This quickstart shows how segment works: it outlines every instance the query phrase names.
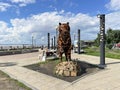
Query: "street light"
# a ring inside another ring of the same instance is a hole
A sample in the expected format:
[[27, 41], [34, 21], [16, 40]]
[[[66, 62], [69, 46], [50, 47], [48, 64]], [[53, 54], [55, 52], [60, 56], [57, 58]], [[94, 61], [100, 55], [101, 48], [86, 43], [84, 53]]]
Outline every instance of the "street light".
[[32, 35], [32, 49], [34, 47], [33, 43], [33, 39], [34, 37]]
[[80, 42], [80, 29], [78, 29], [78, 53], [79, 55], [81, 50], [79, 49], [81, 49]]
[[57, 48], [57, 44], [58, 34], [58, 28], [56, 28], [56, 42], [55, 40], [56, 44], [56, 48]]
[[53, 49], [53, 38], [51, 38], [51, 49]]
[[48, 33], [48, 49], [50, 49], [50, 33]]
[[55, 49], [56, 45], [55, 47], [56, 43], [55, 45], [56, 41], [55, 36], [54, 37], [54, 51]]

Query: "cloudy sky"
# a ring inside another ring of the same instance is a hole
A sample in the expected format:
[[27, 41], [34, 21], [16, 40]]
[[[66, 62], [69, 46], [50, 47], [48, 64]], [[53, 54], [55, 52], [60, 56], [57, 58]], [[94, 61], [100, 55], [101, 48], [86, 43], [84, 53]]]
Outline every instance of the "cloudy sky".
[[74, 35], [76, 35], [78, 29], [81, 29], [81, 39], [84, 40], [94, 40], [99, 32], [99, 18], [97, 18], [97, 14], [106, 14], [106, 30], [109, 28], [116, 29], [120, 29], [120, 0], [72, 0], [0, 0], [0, 44], [31, 44], [32, 35], [34, 37], [34, 41], [36, 40], [37, 45], [38, 44], [47, 44], [47, 35], [48, 31], [51, 35], [51, 37], [52, 37], [56, 35], [56, 26], [57, 28], [59, 22], [69, 22], [71, 27], [71, 34], [72, 40]]

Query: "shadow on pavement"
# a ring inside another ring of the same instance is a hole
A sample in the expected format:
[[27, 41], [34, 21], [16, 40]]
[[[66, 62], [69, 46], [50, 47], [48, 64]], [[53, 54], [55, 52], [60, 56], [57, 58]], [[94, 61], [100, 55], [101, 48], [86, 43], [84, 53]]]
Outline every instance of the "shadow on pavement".
[[6, 63], [0, 63], [0, 67], [5, 67], [17, 65], [17, 63], [13, 62], [8, 62]]
[[115, 64], [120, 64], [120, 62], [113, 62], [109, 63], [105, 63], [108, 65]]

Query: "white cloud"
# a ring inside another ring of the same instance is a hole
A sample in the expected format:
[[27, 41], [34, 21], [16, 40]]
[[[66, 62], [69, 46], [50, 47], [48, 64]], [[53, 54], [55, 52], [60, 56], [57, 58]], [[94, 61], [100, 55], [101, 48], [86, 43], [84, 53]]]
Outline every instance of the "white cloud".
[[6, 33], [7, 27], [7, 23], [6, 23], [2, 21], [0, 21], [0, 33], [3, 34], [4, 34], [5, 31]]
[[112, 12], [114, 13], [110, 13], [106, 15], [106, 29], [110, 28], [115, 29], [119, 29], [120, 31], [120, 20], [119, 15], [120, 17], [120, 12]]
[[110, 10], [111, 10], [115, 11], [120, 10], [120, 0], [110, 0], [110, 1], [107, 5], [106, 3], [106, 7]]
[[15, 3], [19, 4], [20, 7], [26, 6], [27, 4], [31, 4], [36, 2], [36, 0], [11, 0], [12, 3]]
[[[52, 37], [56, 35], [56, 27], [57, 27], [59, 22], [69, 22], [71, 27], [71, 34], [72, 40], [75, 32], [77, 35], [77, 30], [80, 29], [81, 29], [81, 39], [86, 40], [92, 40], [96, 38], [97, 34], [98, 32], [99, 34], [99, 18], [98, 18], [95, 16], [88, 16], [90, 15], [80, 13], [76, 14], [70, 13], [71, 12], [66, 13], [62, 11], [58, 12], [57, 11], [55, 12], [46, 12], [35, 15], [30, 16], [30, 17], [19, 19], [20, 18], [12, 19], [11, 20], [11, 27], [8, 27], [6, 22], [0, 21], [0, 34], [1, 32], [0, 39], [0, 43], [27, 43], [31, 44], [31, 39], [33, 35], [35, 40], [36, 38], [36, 42], [40, 44], [47, 44], [47, 35], [48, 31], [50, 33]], [[120, 12], [115, 12], [106, 15], [106, 29], [110, 28], [115, 29], [119, 29], [120, 27], [119, 20], [120, 22], [119, 15], [120, 17]], [[76, 34], [76, 38], [77, 40], [77, 36]]]
[[14, 32], [12, 28], [8, 28], [8, 27], [7, 23], [6, 23], [2, 21], [0, 21], [0, 28], [1, 26], [0, 31], [0, 43], [4, 43], [2, 44], [7, 43], [7, 44], [10, 43], [15, 43], [17, 40], [17, 42], [21, 40], [18, 39], [19, 35], [19, 34], [15, 33], [17, 32]]
[[7, 10], [7, 8], [11, 7], [11, 5], [7, 3], [1, 2], [0, 3], [0, 11], [2, 11], [2, 12]]
[[[27, 18], [23, 18], [21, 19], [17, 18], [15, 19], [11, 19], [11, 21], [10, 21], [12, 26], [8, 28], [6, 24], [6, 28], [8, 31], [7, 30], [6, 35], [8, 32], [8, 35], [3, 38], [3, 40], [7, 40], [6, 38], [10, 38], [8, 40], [9, 41], [4, 43], [8, 43], [26, 43], [31, 43], [31, 40], [32, 34], [38, 43], [42, 43], [46, 44], [47, 42], [47, 34], [49, 31], [52, 36], [56, 35], [56, 27], [57, 27], [59, 22], [70, 22], [71, 30], [71, 34], [73, 37], [73, 33], [77, 33], [78, 28], [80, 28], [82, 32], [82, 39], [88, 39], [88, 35], [92, 36], [90, 35], [93, 33], [90, 33], [90, 31], [94, 33], [96, 33], [100, 30], [96, 30], [96, 25], [98, 24], [98, 20], [96, 20], [96, 17], [90, 17], [89, 15], [85, 14], [81, 14], [81, 13], [74, 15], [75, 14], [68, 12], [69, 13], [65, 13], [64, 11], [57, 12], [58, 11], [54, 12], [47, 12], [41, 13], [37, 15], [33, 15]], [[95, 36], [89, 37], [89, 39], [93, 39], [97, 36], [93, 35]]]
[[[7, 9], [11, 7], [16, 8], [16, 12], [18, 16], [20, 13], [19, 8], [20, 7], [27, 6], [29, 4], [35, 3], [37, 1], [35, 0], [11, 0], [9, 1], [13, 3], [10, 3], [0, 2], [0, 12], [7, 11]], [[19, 6], [19, 7], [17, 5], [16, 4], [20, 5]]]
[[[55, 35], [56, 35], [56, 27], [57, 27], [59, 22], [69, 22], [71, 27], [71, 36], [73, 40], [73, 36], [75, 32], [76, 33], [79, 28], [81, 31], [81, 39], [86, 40], [92, 40], [96, 38], [97, 34], [98, 32], [99, 34], [99, 18], [98, 18], [95, 16], [90, 16], [87, 14], [80, 13], [76, 14], [69, 12], [66, 13], [64, 10], [59, 11], [61, 12], [56, 11], [52, 12], [46, 12], [35, 15], [32, 15], [26, 18], [19, 18], [11, 19], [10, 22], [11, 26], [8, 27], [8, 25], [6, 22], [2, 21], [0, 21], [0, 43], [19, 43], [17, 44], [27, 43], [31, 44], [31, 39], [33, 35], [35, 40], [36, 38], [37, 43], [43, 44], [47, 44], [47, 34], [49, 31], [52, 37]], [[118, 11], [117, 11], [107, 14], [106, 15], [106, 29], [110, 28], [115, 29], [120, 29], [120, 20], [119, 15], [120, 17], [120, 12]], [[111, 0], [109, 4], [105, 5], [111, 10], [120, 10], [120, 1], [118, 0]], [[36, 1], [34, 0], [11, 0], [12, 3], [16, 3], [22, 6], [25, 6], [30, 3], [34, 3]], [[0, 3], [0, 11], [4, 11], [9, 7], [11, 7], [11, 5], [6, 3]], [[17, 9], [18, 11], [17, 10], [18, 15], [20, 14], [19, 9]], [[76, 39], [77, 39], [77, 35], [76, 34]]]

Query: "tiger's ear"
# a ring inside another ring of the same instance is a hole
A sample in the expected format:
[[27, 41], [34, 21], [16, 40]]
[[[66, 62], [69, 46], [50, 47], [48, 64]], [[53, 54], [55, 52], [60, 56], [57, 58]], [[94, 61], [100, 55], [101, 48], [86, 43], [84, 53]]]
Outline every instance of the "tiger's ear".
[[60, 25], [61, 25], [60, 21], [59, 24]]
[[67, 22], [67, 25], [69, 25], [69, 22]]

